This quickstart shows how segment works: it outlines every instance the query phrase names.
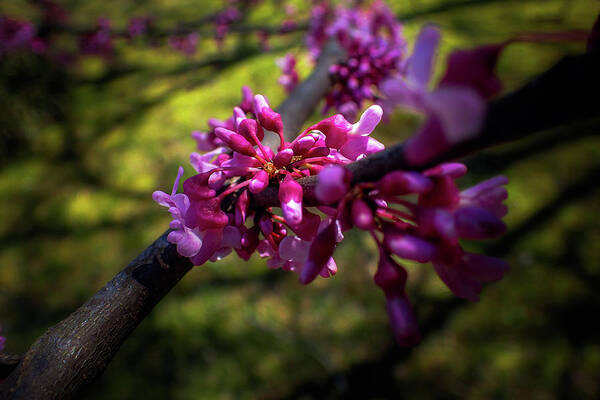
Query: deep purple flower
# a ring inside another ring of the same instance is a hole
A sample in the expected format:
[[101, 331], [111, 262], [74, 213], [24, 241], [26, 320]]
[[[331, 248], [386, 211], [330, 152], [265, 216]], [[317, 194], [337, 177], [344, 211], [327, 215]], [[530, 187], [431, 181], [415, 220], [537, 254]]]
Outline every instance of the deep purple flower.
[[473, 301], [479, 301], [479, 293], [482, 291], [482, 283], [493, 282], [501, 279], [504, 273], [509, 270], [509, 265], [504, 261], [499, 259], [478, 254], [464, 252], [460, 247], [453, 246], [446, 250], [443, 255], [439, 256], [433, 263], [435, 270], [440, 278], [456, 296]]

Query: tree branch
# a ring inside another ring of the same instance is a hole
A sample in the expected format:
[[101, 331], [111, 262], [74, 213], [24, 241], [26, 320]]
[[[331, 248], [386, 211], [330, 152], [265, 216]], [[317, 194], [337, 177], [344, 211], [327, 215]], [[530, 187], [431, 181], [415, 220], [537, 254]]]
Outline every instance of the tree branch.
[[[404, 158], [404, 144], [400, 143], [347, 166], [353, 173], [353, 183], [375, 181], [379, 179], [389, 172], [400, 169], [422, 170], [439, 163], [463, 157], [473, 152], [489, 147], [522, 138], [551, 128], [579, 122], [586, 129], [596, 129], [600, 134], [600, 110], [597, 102], [589, 99], [596, 99], [600, 90], [600, 53], [590, 53], [585, 55], [565, 57], [549, 70], [543, 73], [516, 91], [501, 97], [488, 105], [486, 116], [480, 132], [474, 137], [457, 144], [449, 152], [442, 154], [424, 165], [412, 165]], [[270, 187], [253, 198], [255, 206], [279, 206], [278, 188]], [[315, 175], [297, 180], [302, 184], [304, 191], [304, 201], [306, 205], [313, 205], [318, 203], [314, 195], [314, 190], [317, 181]]]
[[[291, 141], [298, 133], [301, 129], [304, 123], [312, 113], [320, 100], [327, 92], [331, 84], [329, 73], [329, 67], [334, 64], [342, 61], [346, 57], [344, 50], [340, 46], [337, 41], [331, 40], [326, 45], [315, 67], [310, 76], [296, 87], [289, 96], [277, 109], [280, 114], [286, 116], [284, 127], [284, 138]], [[279, 138], [275, 135], [267, 135], [263, 141], [264, 144], [275, 149], [279, 144]], [[306, 99], [313, 99], [313, 101], [306, 101]]]
[[[168, 231], [161, 236], [85, 304], [58, 324], [52, 327], [33, 344], [4, 383], [0, 384], [0, 399], [62, 399], [71, 398], [100, 375], [126, 339], [153, 308], [192, 267], [190, 261], [177, 253], [175, 246], [166, 241]], [[300, 126], [318, 103], [329, 84], [327, 71], [332, 63], [338, 60], [338, 50], [333, 46], [323, 52], [323, 60], [319, 62], [313, 74], [291, 94], [289, 99], [281, 105], [280, 111], [284, 124], [291, 126]]]

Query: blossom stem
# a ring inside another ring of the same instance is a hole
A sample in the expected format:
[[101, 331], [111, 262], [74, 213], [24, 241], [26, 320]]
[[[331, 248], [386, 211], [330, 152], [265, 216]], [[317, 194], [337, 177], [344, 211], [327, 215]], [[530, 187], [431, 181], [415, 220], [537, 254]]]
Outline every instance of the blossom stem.
[[244, 187], [249, 185], [251, 182], [251, 180], [246, 180], [238, 184], [232, 186], [217, 196], [217, 199], [220, 201], [226, 196]]

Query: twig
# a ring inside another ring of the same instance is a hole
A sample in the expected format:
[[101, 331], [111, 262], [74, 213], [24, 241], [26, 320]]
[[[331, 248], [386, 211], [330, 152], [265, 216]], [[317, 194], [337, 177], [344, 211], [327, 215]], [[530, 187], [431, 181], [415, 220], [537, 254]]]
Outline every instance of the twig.
[[[421, 170], [433, 165], [465, 156], [473, 152], [492, 146], [519, 139], [555, 127], [578, 123], [586, 124], [586, 129], [593, 129], [594, 122], [600, 134], [600, 110], [595, 100], [600, 89], [600, 53], [566, 57], [550, 69], [516, 91], [491, 102], [488, 107], [485, 120], [478, 135], [454, 146], [452, 150], [439, 156], [425, 165], [412, 165], [404, 158], [404, 145], [400, 143], [347, 166], [353, 173], [353, 183], [378, 180], [387, 173], [399, 169]], [[253, 198], [255, 206], [279, 206], [278, 188], [270, 187]], [[316, 176], [299, 179], [304, 191], [304, 203], [309, 205], [318, 203], [314, 195]]]

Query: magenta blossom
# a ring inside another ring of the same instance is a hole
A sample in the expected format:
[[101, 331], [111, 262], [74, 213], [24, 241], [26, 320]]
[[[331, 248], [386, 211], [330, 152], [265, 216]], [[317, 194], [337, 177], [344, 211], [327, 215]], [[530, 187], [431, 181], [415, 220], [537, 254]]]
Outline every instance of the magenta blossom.
[[[384, 291], [389, 317], [395, 337], [401, 345], [412, 345], [421, 340], [416, 319], [405, 289], [407, 273], [392, 257], [433, 264], [438, 275], [457, 296], [477, 301], [482, 284], [500, 279], [508, 267], [503, 261], [465, 252], [460, 245], [459, 239], [480, 240], [499, 236], [507, 229], [501, 219], [505, 215], [506, 177], [497, 177], [461, 191], [454, 181], [466, 173], [466, 167], [459, 163], [444, 163], [424, 171], [392, 171], [377, 182], [356, 184], [345, 165], [383, 149], [383, 145], [370, 136], [381, 120], [384, 110], [378, 105], [369, 106], [355, 123], [351, 123], [339, 113], [309, 126], [289, 143], [283, 136], [284, 127], [281, 115], [272, 109], [264, 95], [253, 95], [249, 88], [243, 88], [243, 100], [226, 121], [209, 120], [210, 131], [192, 134], [203, 153], [193, 152], [189, 159], [197, 173], [183, 182], [183, 193], [176, 193], [183, 172], [180, 168], [171, 195], [158, 191], [153, 194], [155, 201], [168, 208], [173, 218], [168, 240], [177, 245], [177, 251], [196, 265], [219, 260], [234, 252], [246, 261], [255, 253], [267, 259], [267, 265], [271, 268], [297, 272], [301, 283], [308, 284], [318, 277], [329, 278], [337, 273], [338, 267], [334, 259], [335, 250], [344, 238], [342, 232], [354, 227], [369, 232], [379, 249], [380, 259], [374, 282]], [[281, 212], [276, 212], [273, 207], [259, 207], [253, 200], [267, 189], [276, 189]], [[299, 179], [315, 175], [317, 179], [314, 203], [305, 202], [306, 193]], [[267, 134], [276, 135], [280, 141], [276, 151], [261, 143]]]
[[[270, 258], [269, 265], [299, 272], [313, 270], [325, 277], [333, 275], [338, 268], [330, 257], [339, 236], [338, 222], [329, 221], [324, 226], [320, 216], [303, 205], [303, 189], [296, 179], [316, 174], [328, 166], [346, 164], [357, 158], [382, 149], [383, 145], [369, 136], [381, 119], [382, 109], [378, 106], [369, 107], [356, 124], [351, 124], [340, 115], [331, 121], [322, 121], [305, 130], [293, 142], [286, 142], [283, 137], [283, 123], [280, 115], [271, 108], [263, 95], [253, 96], [249, 88], [244, 88], [242, 103], [234, 108], [232, 117], [226, 121], [209, 120], [210, 132], [193, 132], [200, 150], [211, 150], [202, 154], [195, 152], [191, 154], [190, 161], [197, 173], [183, 183], [183, 193], [177, 195], [176, 191], [183, 169], [180, 170], [171, 195], [158, 191], [153, 196], [158, 203], [169, 208], [173, 218], [169, 240], [177, 245], [178, 252], [198, 265], [210, 260], [217, 260], [234, 251], [245, 260], [255, 251]], [[279, 198], [283, 216], [276, 215], [270, 209], [258, 210], [250, 208], [252, 196], [260, 193], [273, 183], [279, 185]], [[267, 130], [280, 137], [279, 150], [275, 152], [261, 143]], [[305, 251], [296, 257], [290, 257], [289, 249], [301, 246]], [[326, 144], [331, 139], [340, 147], [339, 152]], [[321, 248], [313, 243], [330, 244], [328, 248]]]
[[374, 1], [367, 7], [358, 7], [350, 8], [339, 6], [334, 10], [324, 4], [313, 7], [307, 39], [307, 44], [311, 53], [315, 59], [328, 39], [336, 39], [349, 56], [344, 63], [333, 65], [329, 71], [335, 84], [326, 95], [324, 113], [334, 107], [348, 120], [353, 121], [365, 101], [378, 101], [376, 89], [384, 79], [397, 73], [399, 65], [404, 53], [405, 44], [401, 26], [389, 8], [381, 1]]
[[[435, 27], [425, 26], [419, 34], [411, 56], [406, 62], [404, 74], [384, 81], [381, 86], [382, 93], [387, 97], [382, 103], [389, 109], [396, 105], [401, 105], [426, 114], [428, 119], [419, 133], [406, 143], [406, 158], [415, 165], [423, 164], [442, 152], [446, 151], [454, 144], [471, 137], [478, 132], [483, 120], [485, 107], [485, 96], [464, 77], [473, 73], [472, 63], [464, 61], [464, 57], [457, 57], [462, 67], [454, 68], [455, 62], [449, 62], [448, 71], [448, 78], [442, 80], [435, 90], [429, 89], [437, 47], [440, 39], [439, 31]], [[487, 78], [480, 72], [476, 79], [480, 84], [487, 79], [495, 79], [491, 73]], [[455, 70], [461, 70], [460, 78], [456, 76]]]
[[282, 74], [278, 80], [278, 83], [283, 86], [287, 93], [291, 92], [299, 82], [299, 76], [295, 68], [296, 66], [296, 59], [290, 52], [282, 58], [277, 59], [276, 62], [278, 66], [282, 71]]
[[[388, 312], [396, 338], [400, 344], [410, 345], [420, 341], [415, 317], [404, 289], [407, 272], [392, 259], [391, 255], [422, 263], [432, 262], [439, 277], [455, 295], [477, 302], [483, 283], [499, 280], [508, 269], [508, 265], [502, 260], [465, 252], [459, 244], [459, 239], [479, 240], [498, 237], [507, 230], [501, 219], [508, 209], [502, 203], [508, 195], [504, 186], [509, 180], [501, 176], [493, 178], [462, 191], [457, 188], [455, 181], [466, 173], [466, 167], [459, 163], [446, 163], [434, 167], [420, 173], [412, 171], [393, 171], [375, 183], [360, 183], [351, 189], [349, 172], [341, 166], [329, 166], [319, 175], [315, 194], [324, 204], [337, 203], [337, 208], [322, 208], [323, 212], [338, 220], [342, 231], [355, 227], [369, 232], [375, 240], [380, 252], [380, 263], [374, 280], [386, 295]], [[315, 249], [312, 263], [307, 262], [307, 272], [300, 275], [305, 284], [316, 277], [315, 271], [325, 257], [333, 253], [332, 241], [321, 235], [313, 245]]]

